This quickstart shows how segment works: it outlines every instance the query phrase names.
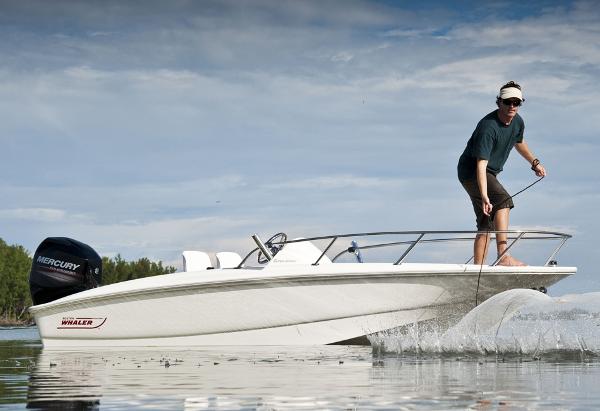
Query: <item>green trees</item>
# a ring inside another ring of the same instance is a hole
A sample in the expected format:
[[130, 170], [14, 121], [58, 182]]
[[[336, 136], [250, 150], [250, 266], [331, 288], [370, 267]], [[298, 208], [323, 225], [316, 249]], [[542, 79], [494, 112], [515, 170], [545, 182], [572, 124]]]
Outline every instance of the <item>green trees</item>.
[[21, 245], [8, 245], [0, 238], [0, 322], [15, 322], [26, 320], [27, 315], [26, 310], [31, 304], [28, 279], [31, 266], [31, 258], [26, 250]]
[[153, 262], [146, 258], [142, 258], [136, 261], [126, 261], [119, 255], [111, 259], [104, 257], [102, 259], [102, 283], [103, 285], [140, 278], [175, 272], [176, 268], [172, 266], [163, 267], [162, 262]]
[[[32, 321], [26, 309], [32, 305], [29, 288], [29, 276], [32, 260], [28, 252], [21, 245], [8, 245], [0, 238], [0, 324], [15, 324]], [[119, 255], [113, 258], [102, 257], [103, 271], [102, 285], [175, 272], [176, 268], [172, 266], [163, 266], [162, 261], [154, 262], [146, 258], [141, 258], [136, 261], [126, 261]]]

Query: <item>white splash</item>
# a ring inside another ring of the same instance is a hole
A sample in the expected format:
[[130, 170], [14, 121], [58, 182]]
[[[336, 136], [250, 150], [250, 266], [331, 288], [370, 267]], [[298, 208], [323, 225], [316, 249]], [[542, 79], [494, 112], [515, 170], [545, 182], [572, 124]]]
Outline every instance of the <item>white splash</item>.
[[580, 353], [600, 355], [600, 292], [570, 295], [553, 298], [534, 290], [516, 289], [503, 292], [489, 299], [472, 310], [455, 325], [447, 329], [438, 323], [418, 324], [370, 337], [373, 346], [386, 352], [431, 353], [444, 353], [515, 354], [538, 355], [546, 353]]

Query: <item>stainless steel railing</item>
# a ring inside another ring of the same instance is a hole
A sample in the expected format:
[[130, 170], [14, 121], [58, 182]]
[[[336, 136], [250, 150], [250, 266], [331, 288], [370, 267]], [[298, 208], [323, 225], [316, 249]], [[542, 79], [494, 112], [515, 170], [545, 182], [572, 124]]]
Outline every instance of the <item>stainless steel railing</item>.
[[[270, 261], [273, 257], [269, 251], [273, 246], [281, 247], [293, 243], [329, 240], [325, 248], [312, 265], [317, 265], [338, 240], [346, 238], [358, 239], [363, 238], [374, 238], [388, 236], [414, 236], [414, 239], [398, 241], [388, 241], [360, 246], [351, 246], [336, 254], [330, 261], [334, 262], [347, 253], [353, 253], [357, 250], [363, 250], [406, 245], [407, 247], [400, 256], [395, 260], [394, 265], [402, 264], [417, 245], [429, 243], [460, 242], [473, 241], [476, 235], [482, 233], [478, 231], [427, 231], [395, 231], [354, 233], [312, 237], [268, 243], [262, 243], [256, 234], [252, 236], [258, 247], [249, 252], [237, 268], [241, 268], [254, 253], [261, 251]], [[522, 230], [491, 231], [485, 232], [490, 235], [505, 234], [510, 242], [504, 252], [493, 262], [492, 266], [497, 265], [503, 256], [519, 242], [535, 240], [553, 240], [559, 243], [546, 259], [544, 265], [550, 265], [567, 240], [573, 236], [565, 233], [546, 231]], [[464, 264], [470, 263], [474, 257], [471, 256]]]

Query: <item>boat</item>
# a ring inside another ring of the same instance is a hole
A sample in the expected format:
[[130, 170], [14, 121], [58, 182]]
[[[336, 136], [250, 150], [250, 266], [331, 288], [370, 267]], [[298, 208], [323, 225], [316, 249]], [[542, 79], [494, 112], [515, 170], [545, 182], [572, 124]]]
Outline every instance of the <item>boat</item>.
[[[254, 243], [244, 258], [234, 252], [223, 252], [212, 255], [199, 251], [183, 251], [183, 271], [101, 286], [101, 259], [89, 245], [64, 237], [51, 237], [42, 242], [35, 253], [30, 278], [33, 306], [29, 309], [35, 320], [45, 348], [144, 347], [170, 347], [214, 345], [299, 345], [368, 343], [368, 336], [413, 324], [463, 316], [475, 306], [495, 294], [514, 288], [533, 288], [544, 292], [551, 285], [577, 272], [576, 267], [558, 266], [555, 256], [571, 236], [557, 231], [504, 231], [510, 240], [507, 251], [519, 245], [520, 257], [543, 256], [539, 265], [512, 267], [498, 265], [500, 258], [488, 264], [473, 264], [468, 254], [452, 263], [449, 256], [461, 247], [470, 249], [476, 231], [397, 231], [343, 234], [291, 239], [281, 232], [264, 242], [256, 235], [251, 236]], [[532, 242], [553, 246], [548, 252], [529, 251]], [[443, 258], [443, 262], [430, 262], [433, 257]]]

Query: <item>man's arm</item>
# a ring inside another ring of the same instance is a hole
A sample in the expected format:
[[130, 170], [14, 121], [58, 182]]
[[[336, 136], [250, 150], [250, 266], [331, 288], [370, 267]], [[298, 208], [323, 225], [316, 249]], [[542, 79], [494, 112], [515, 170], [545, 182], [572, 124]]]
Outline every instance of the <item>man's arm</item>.
[[531, 164], [536, 175], [540, 177], [546, 176], [546, 171], [542, 164], [538, 161], [534, 168], [533, 163], [536, 159], [530, 150], [526, 142], [522, 141], [521, 143], [516, 143], [515, 148], [520, 155], [527, 161]]
[[493, 206], [490, 202], [488, 197], [487, 186], [487, 168], [488, 160], [482, 159], [478, 159], [476, 172], [479, 190], [482, 198], [482, 208], [485, 215], [489, 216], [492, 210]]

